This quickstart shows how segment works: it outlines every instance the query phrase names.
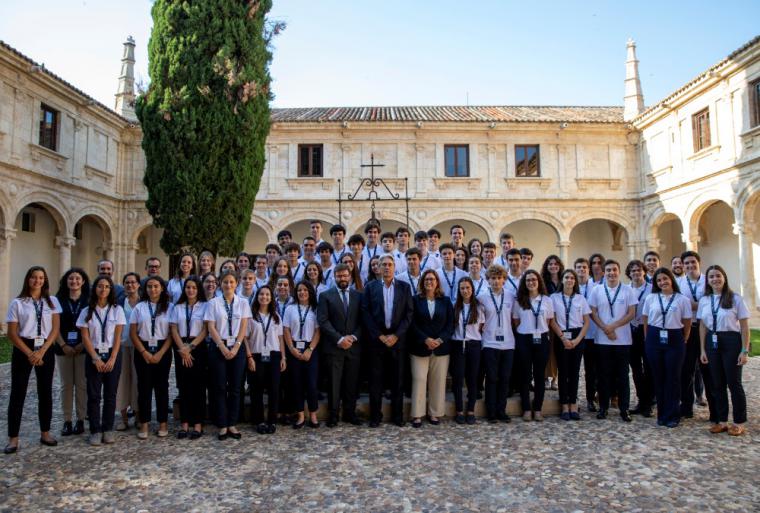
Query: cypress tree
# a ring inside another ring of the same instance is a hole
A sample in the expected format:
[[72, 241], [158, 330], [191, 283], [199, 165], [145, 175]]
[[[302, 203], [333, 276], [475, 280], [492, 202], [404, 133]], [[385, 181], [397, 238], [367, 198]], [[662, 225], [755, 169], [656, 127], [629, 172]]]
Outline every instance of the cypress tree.
[[207, 249], [217, 254], [233, 255], [242, 250], [265, 161], [265, 143], [270, 124], [270, 40], [284, 25], [269, 23], [266, 16], [272, 5], [271, 0], [218, 0], [186, 1], [156, 0], [152, 8], [153, 27], [149, 44], [149, 88], [137, 100], [136, 111], [143, 133], [142, 145], [146, 161], [144, 183], [148, 191], [146, 206], [153, 218], [155, 227], [165, 229], [160, 245], [167, 254], [174, 254], [186, 247], [196, 252]]

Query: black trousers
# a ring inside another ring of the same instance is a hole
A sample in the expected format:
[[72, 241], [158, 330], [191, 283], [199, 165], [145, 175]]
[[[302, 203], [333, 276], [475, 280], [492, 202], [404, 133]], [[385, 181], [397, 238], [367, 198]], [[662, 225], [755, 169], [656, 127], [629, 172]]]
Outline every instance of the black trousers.
[[598, 366], [597, 359], [598, 357], [595, 345], [595, 341], [591, 338], [586, 338], [584, 342], [583, 361], [585, 378], [586, 400], [589, 405], [596, 401], [596, 397], [598, 390], [598, 374], [597, 370]]
[[[39, 366], [34, 366], [30, 364], [26, 355], [14, 346], [12, 351], [11, 366], [11, 390], [8, 408], [8, 437], [13, 438], [18, 436], [20, 428], [24, 404], [26, 397], [29, 378], [33, 368], [37, 379], [38, 412], [39, 422], [41, 432], [46, 432], [50, 430], [52, 415], [52, 387], [55, 365], [55, 356], [52, 348], [48, 349], [43, 357], [43, 364]], [[33, 340], [22, 338], [23, 343], [30, 349], [34, 350]]]
[[630, 346], [626, 345], [622, 346], [596, 344], [599, 378], [598, 382], [599, 402], [600, 410], [605, 411], [609, 409], [610, 399], [614, 392], [618, 394], [618, 405], [621, 412], [628, 411], [630, 404], [629, 368], [630, 362]]
[[280, 363], [282, 356], [278, 350], [277, 352], [270, 352], [270, 362], [261, 362], [261, 353], [253, 353], [256, 369], [254, 372], [248, 372], [249, 393], [251, 398], [252, 418], [252, 424], [259, 424], [264, 422], [264, 406], [263, 402], [264, 390], [266, 389], [268, 394], [267, 417], [267, 422], [274, 425], [277, 421], [277, 416], [279, 409], [281, 376]]
[[[168, 382], [172, 359], [172, 350], [167, 350], [159, 362], [155, 364], [147, 364], [141, 354], [135, 351], [134, 356], [135, 369], [137, 374], [139, 419], [141, 423], [151, 422], [151, 406], [153, 395], [155, 395], [156, 411], [156, 416], [159, 423], [168, 422], [169, 389]], [[164, 345], [171, 343], [165, 340], [158, 343], [157, 351]], [[144, 348], [148, 347], [148, 341], [142, 341]]]
[[[109, 372], [102, 373], [98, 371], [89, 355], [85, 355], [85, 374], [87, 390], [87, 414], [89, 419], [90, 431], [93, 434], [112, 431], [114, 427], [114, 422], [116, 402], [116, 397], [122, 364], [120, 352], [116, 359], [113, 369]], [[111, 355], [110, 351], [103, 361], [107, 360]], [[102, 412], [101, 409], [101, 397], [102, 399]]]
[[481, 340], [470, 340], [466, 341], [456, 340], [451, 340], [451, 346], [449, 370], [452, 378], [452, 389], [455, 401], [455, 412], [465, 412], [463, 401], [463, 383], [467, 385], [467, 412], [474, 411], [477, 398], [478, 376], [481, 359]]
[[[486, 375], [485, 399], [487, 418], [492, 419], [506, 414], [506, 409], [508, 394], [510, 374], [513, 366], [513, 362], [515, 355], [515, 350], [505, 349], [498, 349], [486, 347], [482, 349], [481, 356]], [[468, 401], [470, 398], [470, 392], [468, 389]]]
[[712, 332], [708, 332], [706, 340], [706, 351], [708, 358], [709, 374], [712, 380], [711, 387], [717, 422], [727, 422], [728, 416], [728, 398], [726, 388], [730, 391], [733, 410], [733, 422], [738, 425], [747, 421], [746, 395], [742, 383], [742, 366], [736, 364], [742, 347], [740, 332], [718, 332], [718, 345], [716, 349], [712, 342]]
[[668, 344], [660, 342], [660, 328], [648, 326], [645, 343], [649, 361], [652, 365], [654, 389], [657, 399], [657, 417], [659, 422], [666, 423], [679, 420], [679, 404], [682, 393], [680, 389], [683, 363], [686, 350], [682, 329], [668, 330]]
[[643, 325], [635, 326], [631, 326], [632, 334], [631, 359], [630, 364], [635, 388], [638, 401], [638, 408], [646, 410], [650, 410], [653, 404], [654, 390], [654, 385], [651, 366], [650, 366], [645, 347], [645, 336]]
[[352, 420], [356, 414], [356, 402], [357, 402], [362, 349], [356, 342], [350, 349], [345, 350], [338, 347], [332, 348], [323, 354], [328, 355], [329, 371], [328, 410], [331, 417], [338, 419], [342, 401], [343, 420]]
[[[308, 362], [296, 359], [289, 351], [287, 354], [287, 366], [291, 380], [291, 388], [293, 396], [293, 409], [299, 413], [304, 411], [304, 403], [305, 397], [308, 404], [308, 408], [310, 412], [316, 412], [318, 408], [318, 387], [319, 356], [317, 351], [313, 351]], [[306, 346], [308, 349], [309, 345], [307, 342]]]
[[[555, 355], [557, 360], [558, 372], [558, 385], [560, 404], [564, 405], [575, 404], [577, 403], [580, 367], [584, 349], [585, 343], [583, 339], [574, 349], [566, 349], [562, 343], [561, 339], [554, 337], [555, 343]], [[581, 329], [571, 329], [572, 337], [575, 338]]]
[[686, 350], [681, 375], [681, 385], [680, 408], [681, 416], [692, 416], [695, 399], [695, 391], [694, 387], [695, 377], [695, 372], [698, 365], [701, 371], [709, 410], [710, 421], [715, 423], [717, 417], [714, 402], [714, 397], [711, 389], [712, 379], [709, 373], [709, 365], [702, 365], [699, 361], [700, 351], [699, 328], [698, 324], [693, 324], [689, 338], [686, 344]]
[[[193, 360], [192, 367], [185, 367], [175, 346], [175, 369], [180, 402], [180, 419], [182, 423], [187, 423], [191, 425], [204, 423], [206, 409], [206, 387], [208, 368], [208, 349], [205, 343], [200, 343], [191, 353]], [[242, 347], [241, 352], [245, 352]]]
[[370, 421], [382, 422], [382, 398], [384, 385], [387, 381], [391, 395], [391, 411], [392, 421], [399, 423], [403, 421], [403, 382], [404, 360], [408, 355], [403, 347], [399, 347], [399, 341], [391, 349], [378, 340], [372, 340], [370, 348], [370, 386], [369, 390], [370, 408]]
[[241, 389], [243, 382], [246, 363], [246, 350], [241, 346], [234, 358], [227, 360], [215, 344], [208, 349], [208, 367], [212, 378], [213, 386], [214, 410], [215, 414], [214, 421], [219, 429], [237, 425], [240, 416], [241, 394]]
[[[545, 369], [549, 356], [550, 341], [548, 332], [541, 334], [541, 343], [534, 343], [532, 334], [516, 334], [516, 358], [522, 374], [522, 381], [520, 385], [521, 404], [523, 411], [531, 411], [541, 412], [545, 393], [544, 378]], [[534, 397], [532, 403], [530, 399], [530, 391], [531, 379], [534, 384]]]

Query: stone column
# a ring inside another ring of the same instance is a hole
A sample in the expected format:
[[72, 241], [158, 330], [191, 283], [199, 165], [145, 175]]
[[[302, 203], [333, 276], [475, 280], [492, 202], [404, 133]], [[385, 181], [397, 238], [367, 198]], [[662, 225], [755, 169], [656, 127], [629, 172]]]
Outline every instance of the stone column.
[[571, 264], [568, 262], [570, 241], [568, 240], [559, 240], [556, 245], [558, 249], [559, 256], [561, 260], [564, 264], [566, 268], [572, 268]]
[[640, 244], [636, 241], [630, 241], [626, 244], [628, 251], [628, 257], [629, 261], [640, 257], [637, 255], [639, 247]]
[[733, 225], [733, 233], [738, 236], [738, 249], [740, 276], [740, 292], [750, 310], [754, 311], [756, 306], [758, 306], [754, 271], [752, 245], [752, 229], [748, 227], [743, 223], [738, 222]]
[[76, 244], [76, 238], [69, 236], [56, 236], [55, 241], [55, 245], [59, 250], [59, 269], [61, 277], [71, 266], [71, 248]]
[[11, 261], [11, 248], [12, 240], [17, 236], [17, 230], [10, 228], [5, 228], [0, 231], [0, 312], [4, 312], [0, 320], [0, 333], [7, 334], [7, 327], [4, 313], [7, 312], [9, 302], [13, 292], [10, 287]]

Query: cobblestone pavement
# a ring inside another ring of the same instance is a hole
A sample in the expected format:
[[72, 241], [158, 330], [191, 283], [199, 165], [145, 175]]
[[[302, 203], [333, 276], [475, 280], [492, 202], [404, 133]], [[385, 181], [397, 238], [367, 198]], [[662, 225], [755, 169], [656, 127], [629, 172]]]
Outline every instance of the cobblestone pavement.
[[[697, 417], [676, 429], [657, 428], [653, 419], [636, 418], [630, 426], [621, 422], [614, 412], [603, 422], [586, 413], [582, 422], [564, 422], [553, 416], [542, 423], [524, 423], [517, 418], [511, 424], [459, 426], [449, 421], [417, 430], [386, 425], [377, 430], [352, 426], [295, 431], [281, 427], [274, 436], [259, 436], [244, 424], [242, 441], [217, 442], [212, 429], [198, 441], [156, 438], [138, 441], [134, 430], [118, 434], [115, 446], [88, 447], [85, 436], [61, 438], [57, 448], [39, 446], [33, 382], [26, 405], [20, 450], [16, 455], [0, 456], [0, 510], [5, 511], [336, 511], [648, 511], [760, 511], [760, 358], [753, 358], [744, 373], [750, 416], [747, 435], [737, 438], [707, 433], [706, 409], [697, 407]], [[0, 430], [5, 434], [10, 378], [9, 365], [0, 365]], [[56, 400], [53, 429], [57, 434], [61, 426], [60, 401]]]

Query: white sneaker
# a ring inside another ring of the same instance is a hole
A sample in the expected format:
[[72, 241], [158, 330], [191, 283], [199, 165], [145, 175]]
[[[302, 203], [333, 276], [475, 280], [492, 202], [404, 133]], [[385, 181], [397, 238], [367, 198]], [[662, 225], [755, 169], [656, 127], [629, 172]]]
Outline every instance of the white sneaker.
[[169, 433], [168, 430], [158, 430], [157, 432], [157, 436], [162, 438], [167, 437]]
[[148, 437], [148, 433], [143, 431], [139, 431], [137, 434], [137, 438], [141, 440], [146, 440]]
[[89, 436], [89, 437], [88, 441], [91, 446], [100, 446], [101, 444], [102, 434], [100, 433], [94, 433]]
[[113, 431], [108, 431], [103, 433], [103, 437], [102, 439], [103, 443], [107, 444], [111, 444], [115, 443], [115, 435]]
[[122, 421], [121, 421], [116, 425], [115, 430], [118, 431], [125, 431], [128, 429], [128, 425]]

